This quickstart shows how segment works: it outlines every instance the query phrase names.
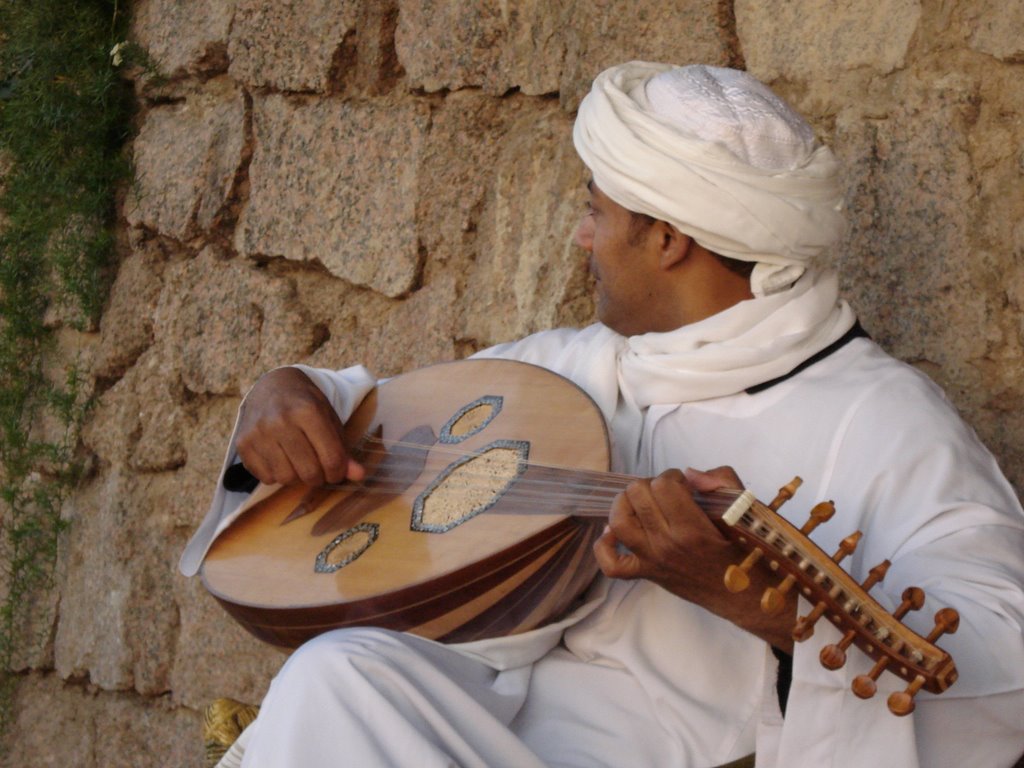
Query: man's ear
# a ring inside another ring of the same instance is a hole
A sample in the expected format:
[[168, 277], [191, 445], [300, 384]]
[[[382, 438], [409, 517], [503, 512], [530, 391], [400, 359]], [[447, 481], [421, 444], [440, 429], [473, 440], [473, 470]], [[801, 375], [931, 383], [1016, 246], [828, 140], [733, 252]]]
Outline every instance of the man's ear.
[[659, 266], [665, 270], [671, 269], [682, 263], [688, 256], [694, 242], [692, 238], [682, 233], [669, 223], [660, 220], [657, 224], [661, 227], [660, 238]]

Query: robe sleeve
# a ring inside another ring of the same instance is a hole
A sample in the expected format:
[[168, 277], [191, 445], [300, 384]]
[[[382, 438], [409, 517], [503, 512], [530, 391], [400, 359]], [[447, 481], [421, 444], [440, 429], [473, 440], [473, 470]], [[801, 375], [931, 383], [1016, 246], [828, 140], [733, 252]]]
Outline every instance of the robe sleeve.
[[[179, 561], [179, 570], [188, 577], [197, 573], [208, 550], [214, 539], [233, 520], [233, 514], [248, 497], [248, 493], [227, 490], [223, 484], [224, 473], [237, 460], [235, 446], [238, 421], [236, 417], [220, 473], [217, 479], [212, 501], [206, 515], [187, 545]], [[366, 368], [359, 366], [333, 371], [297, 365], [323, 393], [344, 423], [364, 398], [376, 385], [376, 380]], [[244, 398], [238, 412], [244, 405]]]
[[[849, 691], [853, 678], [870, 670], [872, 661], [852, 651], [841, 673], [824, 670], [818, 659], [822, 646], [839, 641], [839, 633], [825, 621], [818, 622], [813, 638], [795, 647], [793, 682], [776, 765], [894, 765], [929, 768], [966, 765], [1011, 766], [1024, 748], [1024, 512], [993, 458], [932, 383], [904, 373], [876, 385], [851, 409], [846, 429], [836, 437], [826, 494], [835, 500], [838, 515], [828, 524], [834, 539], [860, 529], [864, 534], [856, 554], [844, 566], [860, 581], [884, 558], [893, 562], [883, 582], [870, 593], [890, 611], [899, 603], [903, 589], [917, 585], [927, 593], [926, 605], [903, 620], [922, 637], [932, 631], [934, 614], [943, 607], [954, 607], [961, 615], [958, 631], [936, 642], [955, 659], [959, 680], [941, 695], [918, 693], [914, 714], [899, 719], [887, 710], [886, 697], [907, 684], [892, 674], [882, 673], [876, 696], [863, 702]], [[811, 609], [802, 603], [801, 615]]]

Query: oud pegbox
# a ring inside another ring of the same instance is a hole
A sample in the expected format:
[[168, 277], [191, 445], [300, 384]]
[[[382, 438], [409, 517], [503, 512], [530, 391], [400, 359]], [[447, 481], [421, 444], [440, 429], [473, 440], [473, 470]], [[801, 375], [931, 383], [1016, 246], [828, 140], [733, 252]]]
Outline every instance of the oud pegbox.
[[935, 615], [935, 627], [925, 639], [901, 623], [908, 612], [924, 607], [924, 591], [914, 586], [904, 591], [900, 606], [890, 614], [868, 592], [884, 578], [891, 564], [887, 560], [873, 567], [864, 581], [858, 584], [839, 564], [854, 552], [863, 534], [859, 530], [844, 538], [831, 557], [811, 541], [808, 534], [835, 514], [833, 502], [822, 502], [813, 508], [806, 523], [799, 530], [778, 514], [779, 508], [793, 496], [801, 481], [795, 477], [766, 507], [741, 494], [722, 518], [722, 530], [748, 554], [742, 562], [727, 569], [723, 581], [732, 593], [748, 589], [750, 568], [762, 560], [772, 571], [784, 574], [778, 586], [766, 589], [761, 598], [761, 610], [770, 615], [777, 613], [784, 607], [786, 594], [795, 587], [814, 606], [807, 615], [799, 617], [791, 635], [799, 643], [812, 637], [815, 624], [824, 617], [841, 631], [841, 641], [824, 646], [818, 658], [826, 669], [837, 670], [846, 665], [848, 649], [854, 646], [876, 662], [869, 674], [856, 676], [851, 689], [859, 698], [871, 698], [877, 690], [876, 681], [886, 669], [908, 682], [906, 689], [892, 694], [888, 700], [889, 710], [900, 717], [914, 711], [914, 697], [921, 689], [940, 694], [957, 680], [957, 672], [951, 656], [933, 644], [941, 635], [955, 632], [960, 619], [953, 608], [943, 608]]

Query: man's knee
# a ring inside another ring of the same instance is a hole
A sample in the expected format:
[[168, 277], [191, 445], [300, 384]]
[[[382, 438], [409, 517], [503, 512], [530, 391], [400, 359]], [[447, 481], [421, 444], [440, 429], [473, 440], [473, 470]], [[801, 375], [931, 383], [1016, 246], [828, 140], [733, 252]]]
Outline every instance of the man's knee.
[[367, 673], [375, 666], [388, 664], [390, 659], [405, 654], [405, 640], [401, 634], [382, 629], [358, 627], [327, 632], [308, 641], [297, 649], [290, 657], [278, 676], [299, 676], [305, 679], [315, 679], [336, 678], [354, 673]]

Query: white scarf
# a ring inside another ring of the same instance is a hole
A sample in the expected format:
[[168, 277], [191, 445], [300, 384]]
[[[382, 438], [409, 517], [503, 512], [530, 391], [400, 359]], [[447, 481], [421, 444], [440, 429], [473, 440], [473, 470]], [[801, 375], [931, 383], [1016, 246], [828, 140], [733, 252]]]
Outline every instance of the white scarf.
[[699, 322], [665, 333], [650, 333], [627, 338], [618, 360], [618, 378], [621, 391], [641, 409], [653, 405], [701, 400], [737, 393], [755, 385], [787, 374], [805, 360], [843, 336], [855, 323], [854, 313], [846, 302], [838, 299], [838, 282], [834, 272], [809, 271], [789, 289], [769, 296], [747, 300]]
[[591, 355], [587, 389], [612, 424], [618, 468], [632, 467], [640, 441], [644, 411], [651, 406], [693, 402], [737, 394], [753, 386], [787, 375], [809, 358], [843, 337], [857, 320], [850, 306], [838, 297], [838, 280], [835, 272], [809, 270], [789, 288], [769, 296], [747, 300], [702, 321], [665, 333], [650, 333], [626, 338], [609, 332], [607, 345]]

